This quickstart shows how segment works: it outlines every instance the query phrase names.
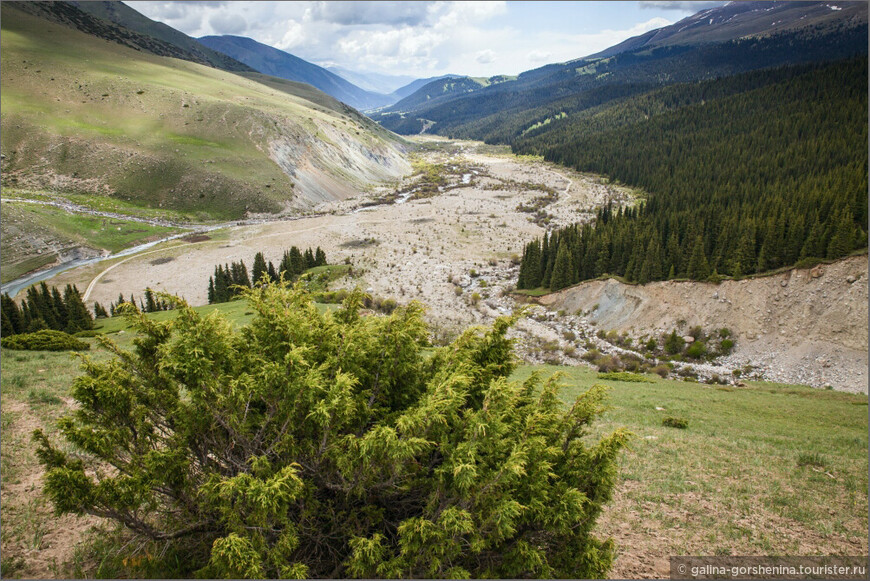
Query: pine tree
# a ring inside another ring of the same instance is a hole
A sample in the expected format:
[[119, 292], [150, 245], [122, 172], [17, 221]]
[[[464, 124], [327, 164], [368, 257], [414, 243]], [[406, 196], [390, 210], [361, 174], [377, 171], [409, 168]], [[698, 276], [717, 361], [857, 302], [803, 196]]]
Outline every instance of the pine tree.
[[95, 301], [94, 304], [94, 314], [95, 318], [108, 318], [109, 314], [106, 310], [100, 303]]
[[710, 268], [704, 251], [703, 240], [701, 236], [697, 236], [693, 245], [691, 255], [687, 269], [687, 277], [693, 280], [706, 280], [710, 275]]
[[571, 253], [568, 248], [568, 244], [560, 244], [556, 253], [556, 257], [551, 278], [551, 285], [550, 287], [552, 291], [557, 291], [567, 287], [572, 283], [571, 278], [571, 274], [573, 271], [573, 263]]
[[23, 333], [26, 328], [23, 314], [14, 300], [10, 297], [8, 293], [3, 293], [2, 297], [0, 297], [0, 307], [2, 307], [2, 311], [8, 320], [12, 331], [10, 334], [14, 334]]
[[145, 293], [145, 299], [144, 306], [145, 304], [144, 312], [157, 312], [159, 309], [154, 297], [153, 293], [150, 288], [146, 288]]
[[210, 275], [209, 280], [208, 290], [207, 292], [208, 304], [214, 304], [216, 301], [216, 297], [214, 283], [214, 277]]
[[259, 252], [255, 255], [251, 272], [253, 284], [260, 284], [264, 275], [268, 276], [268, 268], [264, 256], [262, 252]]
[[304, 261], [306, 270], [312, 268], [316, 265], [316, 261], [312, 249], [309, 247], [304, 254]]
[[296, 280], [306, 269], [306, 264], [303, 255], [296, 246], [292, 246], [289, 253], [291, 266], [291, 275], [293, 280]]
[[325, 252], [318, 246], [315, 252], [315, 266], [323, 266], [327, 264], [327, 260]]
[[68, 314], [67, 332], [75, 332], [85, 330], [89, 330], [93, 328], [93, 318], [83, 301], [77, 287], [68, 284], [65, 289], [63, 298]]

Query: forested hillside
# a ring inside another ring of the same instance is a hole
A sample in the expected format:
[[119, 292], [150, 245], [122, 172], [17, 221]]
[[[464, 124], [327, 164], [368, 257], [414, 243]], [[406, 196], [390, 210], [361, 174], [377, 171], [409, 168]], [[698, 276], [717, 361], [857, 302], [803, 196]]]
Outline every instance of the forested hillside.
[[806, 257], [838, 258], [867, 245], [867, 58], [862, 57], [833, 64], [782, 68], [700, 83], [679, 85], [628, 100], [583, 119], [573, 119], [538, 136], [532, 132], [515, 143], [518, 152], [543, 154], [546, 159], [587, 171], [602, 173], [651, 193], [637, 208], [601, 210], [595, 225], [574, 225], [526, 245], [518, 288], [548, 287], [555, 290], [608, 272], [640, 283], [674, 277], [703, 280], [716, 275], [740, 276], [791, 265]]

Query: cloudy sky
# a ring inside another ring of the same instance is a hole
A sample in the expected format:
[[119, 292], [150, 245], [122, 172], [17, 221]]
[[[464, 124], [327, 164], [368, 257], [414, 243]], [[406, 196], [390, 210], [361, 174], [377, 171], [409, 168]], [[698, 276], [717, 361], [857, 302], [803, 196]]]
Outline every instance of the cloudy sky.
[[340, 66], [354, 71], [423, 77], [452, 73], [475, 76], [512, 75], [550, 63], [562, 62], [592, 54], [630, 37], [677, 21], [693, 13], [725, 2], [558, 2], [493, 1], [371, 2], [161, 1], [126, 1], [128, 5], [151, 18], [163, 22], [194, 37], [227, 34], [247, 36], [322, 66]]

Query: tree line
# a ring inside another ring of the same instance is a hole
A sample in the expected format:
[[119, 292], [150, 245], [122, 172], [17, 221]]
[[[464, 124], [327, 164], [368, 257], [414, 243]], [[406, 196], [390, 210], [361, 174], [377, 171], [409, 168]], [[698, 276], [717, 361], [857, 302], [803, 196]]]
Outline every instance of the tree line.
[[751, 83], [746, 91], [689, 103], [684, 107], [608, 131], [577, 136], [569, 130], [550, 132], [555, 141], [547, 148], [537, 141], [535, 150], [549, 160], [585, 171], [602, 173], [651, 193], [633, 208], [604, 207], [598, 211], [595, 226], [574, 224], [526, 244], [517, 288], [547, 287], [554, 290], [605, 274], [619, 275], [638, 283], [674, 278], [701, 280], [727, 275], [737, 278], [795, 264], [807, 258], [835, 259], [867, 246], [867, 59], [860, 58], [804, 70], [762, 87]]
[[48, 287], [44, 281], [38, 286], [32, 286], [27, 289], [26, 296], [20, 306], [5, 292], [0, 299], [0, 316], [2, 316], [2, 335], [6, 336], [24, 333], [30, 333], [45, 329], [63, 331], [71, 334], [93, 328], [93, 318], [84, 303], [76, 286], [67, 284], [62, 293], [57, 287]]
[[208, 293], [208, 304], [228, 302], [241, 293], [244, 288], [249, 288], [267, 278], [269, 282], [276, 282], [283, 278], [287, 280], [295, 281], [308, 269], [328, 264], [325, 252], [319, 246], [314, 251], [310, 247], [303, 252], [293, 245], [289, 250], [285, 250], [277, 269], [271, 261], [267, 262], [262, 252], [258, 252], [254, 258], [250, 274], [243, 260], [215, 267], [214, 275], [209, 278]]

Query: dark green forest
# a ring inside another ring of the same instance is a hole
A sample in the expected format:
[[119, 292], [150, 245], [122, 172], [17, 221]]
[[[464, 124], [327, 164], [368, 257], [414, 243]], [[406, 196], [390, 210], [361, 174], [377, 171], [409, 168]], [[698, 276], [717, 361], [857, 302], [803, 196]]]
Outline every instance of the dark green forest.
[[627, 100], [602, 112], [597, 120], [567, 118], [538, 137], [532, 134], [513, 143], [517, 153], [542, 154], [546, 159], [582, 171], [600, 173], [650, 193], [631, 208], [607, 206], [599, 211], [595, 224], [575, 224], [529, 243], [524, 250], [518, 288], [560, 288], [609, 273], [640, 283], [671, 278], [708, 279], [726, 276], [739, 277], [791, 265], [808, 258], [839, 258], [867, 245], [868, 172], [867, 59], [863, 57], [831, 64], [790, 67], [674, 86]]

